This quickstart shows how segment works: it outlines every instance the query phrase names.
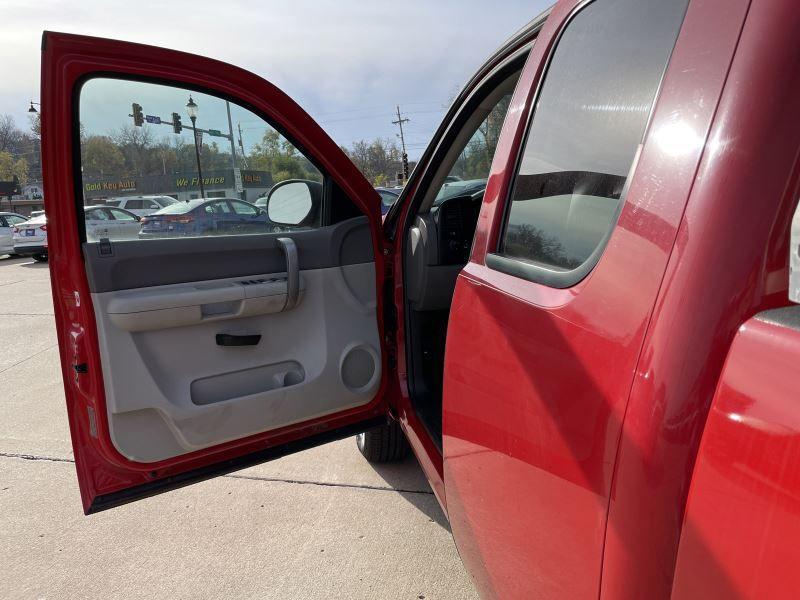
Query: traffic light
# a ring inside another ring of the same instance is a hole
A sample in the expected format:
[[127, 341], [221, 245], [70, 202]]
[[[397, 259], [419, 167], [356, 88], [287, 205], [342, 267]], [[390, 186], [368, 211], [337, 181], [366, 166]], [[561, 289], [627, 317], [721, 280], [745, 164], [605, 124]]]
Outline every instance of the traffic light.
[[408, 179], [409, 169], [408, 158], [406, 153], [404, 152], [402, 156], [402, 160], [404, 179]]
[[134, 125], [141, 127], [144, 122], [144, 117], [141, 105], [137, 103], [132, 103], [132, 116], [134, 121]]
[[173, 129], [174, 133], [179, 134], [182, 132], [182, 128], [181, 117], [177, 112], [172, 112], [172, 119]]

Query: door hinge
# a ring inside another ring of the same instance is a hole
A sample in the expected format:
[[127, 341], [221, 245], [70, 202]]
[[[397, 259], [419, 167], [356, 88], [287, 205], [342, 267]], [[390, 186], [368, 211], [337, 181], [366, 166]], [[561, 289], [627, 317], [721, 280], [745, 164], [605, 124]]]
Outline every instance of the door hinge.
[[78, 364], [74, 364], [73, 367], [76, 373], [79, 374], [84, 374], [88, 373], [88, 364], [86, 363], [80, 363]]

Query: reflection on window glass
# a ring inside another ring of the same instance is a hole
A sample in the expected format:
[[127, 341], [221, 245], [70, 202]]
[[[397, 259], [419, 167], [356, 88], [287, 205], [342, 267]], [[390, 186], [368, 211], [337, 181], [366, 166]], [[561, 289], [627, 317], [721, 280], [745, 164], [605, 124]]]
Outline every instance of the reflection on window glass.
[[657, 89], [681, 25], [688, 0], [602, 0], [588, 5], [568, 25], [555, 51], [537, 104], [513, 190], [512, 201], [501, 248], [502, 254], [559, 271], [573, 270], [586, 262], [603, 243], [614, 224], [627, 176], [644, 133]]
[[437, 205], [448, 198], [475, 193], [485, 189], [486, 184], [504, 120], [511, 100], [511, 94], [507, 94], [500, 99], [481, 123], [461, 152], [435, 199], [434, 204]]
[[194, 91], [164, 85], [115, 79], [95, 78], [82, 85], [80, 100], [80, 132], [83, 199], [86, 206], [110, 206], [129, 212], [128, 218], [106, 216], [114, 226], [92, 232], [111, 239], [148, 239], [168, 237], [265, 233], [277, 230], [264, 209], [276, 184], [288, 180], [322, 182], [322, 175], [312, 163], [275, 129], [255, 114], [224, 99]]

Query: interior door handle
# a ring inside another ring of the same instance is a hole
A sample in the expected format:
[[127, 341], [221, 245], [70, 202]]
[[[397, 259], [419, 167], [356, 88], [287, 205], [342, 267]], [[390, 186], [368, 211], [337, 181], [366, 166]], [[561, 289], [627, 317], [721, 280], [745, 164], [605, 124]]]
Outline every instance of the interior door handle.
[[260, 334], [245, 335], [223, 334], [216, 334], [216, 344], [220, 346], [255, 346], [260, 342], [261, 336]]
[[287, 286], [287, 295], [283, 310], [289, 310], [295, 307], [298, 301], [299, 295], [299, 264], [297, 248], [293, 239], [285, 237], [276, 238], [286, 258]]

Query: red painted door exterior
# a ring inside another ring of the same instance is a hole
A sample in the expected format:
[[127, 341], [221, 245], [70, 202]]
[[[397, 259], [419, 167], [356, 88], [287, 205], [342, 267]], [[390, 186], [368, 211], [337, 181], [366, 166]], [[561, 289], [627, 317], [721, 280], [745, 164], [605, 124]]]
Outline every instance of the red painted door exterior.
[[661, 86], [622, 211], [600, 260], [586, 279], [562, 290], [497, 271], [486, 265], [486, 256], [497, 249], [518, 155], [548, 55], [579, 2], [559, 2], [540, 35], [515, 92], [492, 167], [470, 261], [459, 277], [451, 311], [446, 354], [443, 421], [445, 490], [453, 532], [462, 557], [483, 596], [494, 598], [595, 598], [599, 595], [609, 505], [612, 495], [614, 470], [627, 403], [646, 333], [744, 16], [747, 1], [727, 2], [726, 18], [715, 17], [710, 36], [707, 23], [721, 3], [691, 2]]

